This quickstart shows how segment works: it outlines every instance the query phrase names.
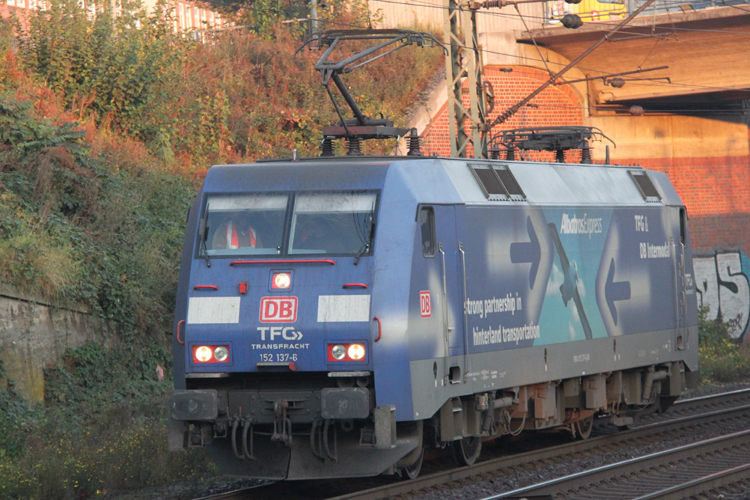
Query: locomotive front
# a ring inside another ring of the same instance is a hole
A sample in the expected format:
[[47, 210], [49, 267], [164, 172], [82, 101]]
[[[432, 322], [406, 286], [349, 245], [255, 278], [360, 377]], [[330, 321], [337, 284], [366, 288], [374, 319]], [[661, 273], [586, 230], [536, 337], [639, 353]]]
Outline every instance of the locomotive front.
[[371, 297], [374, 275], [374, 251], [383, 183], [388, 163], [372, 161], [354, 166], [339, 161], [327, 166], [286, 163], [212, 167], [190, 212], [175, 321], [175, 386], [170, 403], [170, 449], [205, 445], [223, 473], [230, 475], [292, 479], [370, 475], [381, 473], [418, 445], [417, 429], [396, 431], [395, 409], [391, 406], [375, 407], [373, 344], [379, 341], [380, 319], [371, 317]]

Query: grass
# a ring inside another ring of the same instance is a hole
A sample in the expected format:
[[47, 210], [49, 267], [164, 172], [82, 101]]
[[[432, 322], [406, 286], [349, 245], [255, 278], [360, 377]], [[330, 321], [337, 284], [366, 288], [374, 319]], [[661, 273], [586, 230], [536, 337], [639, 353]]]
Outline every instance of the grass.
[[[202, 478], [217, 475], [211, 463], [203, 453], [195, 451], [175, 455], [167, 453], [164, 424], [152, 422], [146, 422], [139, 426], [123, 425], [116, 408], [112, 408], [112, 414], [92, 430], [76, 434], [54, 433], [46, 439], [37, 439], [27, 443], [27, 453], [17, 461], [0, 460], [0, 499], [40, 499], [92, 498], [113, 491], [141, 488], [173, 482], [178, 478], [181, 482], [198, 484]], [[39, 420], [38, 425], [53, 424], [47, 420]]]

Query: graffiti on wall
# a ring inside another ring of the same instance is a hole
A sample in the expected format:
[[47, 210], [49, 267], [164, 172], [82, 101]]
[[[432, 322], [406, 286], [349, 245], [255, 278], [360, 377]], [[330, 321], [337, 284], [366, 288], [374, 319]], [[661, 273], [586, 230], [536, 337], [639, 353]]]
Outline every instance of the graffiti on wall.
[[744, 338], [747, 333], [750, 316], [750, 261], [746, 255], [737, 251], [718, 252], [711, 256], [695, 257], [693, 261], [697, 296], [699, 306], [709, 307], [708, 319], [715, 319], [720, 316], [730, 327], [730, 331], [733, 338]]

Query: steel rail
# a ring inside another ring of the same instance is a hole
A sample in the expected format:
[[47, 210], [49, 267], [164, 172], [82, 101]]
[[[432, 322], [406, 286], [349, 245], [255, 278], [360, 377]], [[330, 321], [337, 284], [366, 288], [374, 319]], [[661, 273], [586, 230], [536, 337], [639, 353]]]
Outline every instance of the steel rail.
[[[713, 475], [721, 475], [733, 471], [742, 471], [741, 467], [750, 463], [750, 430], [745, 430], [616, 463], [493, 496], [487, 497], [481, 500], [496, 500], [504, 498], [522, 498], [530, 494], [534, 496], [555, 495], [555, 498], [596, 498], [598, 486], [607, 488], [606, 496], [610, 499], [632, 499], [646, 488], [646, 495], [637, 498], [664, 498], [658, 492], [667, 494], [669, 490], [690, 483], [696, 486], [701, 478], [694, 469], [698, 467], [704, 470], [713, 468]], [[639, 478], [645, 480], [648, 484], [638, 483]], [[728, 469], [723, 464], [727, 463], [732, 464]], [[613, 484], [618, 486], [617, 490], [612, 489]], [[664, 474], [663, 470], [668, 470], [668, 474]]]
[[[737, 407], [718, 410], [640, 426], [630, 431], [611, 435], [601, 436], [510, 456], [487, 460], [473, 465], [430, 474], [405, 482], [385, 485], [361, 491], [329, 498], [328, 500], [375, 500], [407, 494], [456, 481], [464, 481], [484, 475], [497, 473], [508, 469], [525, 467], [533, 463], [559, 459], [564, 456], [568, 456], [599, 449], [605, 446], [617, 446], [635, 440], [664, 435], [665, 432], [714, 423], [718, 421], [732, 419], [750, 415], [750, 403]], [[701, 399], [701, 401], [717, 401], [723, 399], [723, 394], [707, 399]], [[696, 404], [691, 400], [685, 400], [682, 404]]]
[[750, 404], [750, 389], [740, 389], [722, 393], [714, 394], [687, 399], [678, 400], [672, 405], [667, 413], [655, 413], [643, 415], [640, 421], [642, 426], [653, 422], [660, 421], [673, 420], [683, 414], [690, 414], [700, 410], [704, 412], [709, 408], [717, 409], [734, 407], [743, 404]]
[[687, 404], [714, 399], [718, 400], [736, 396], [745, 396], [750, 397], [750, 388], [745, 389], [741, 389], [719, 393], [678, 400], [674, 403], [673, 408], [684, 404]]
[[746, 464], [715, 473], [690, 481], [652, 493], [638, 497], [632, 500], [681, 500], [691, 495], [696, 495], [704, 493], [709, 493], [713, 490], [718, 488], [730, 486], [740, 482], [746, 482], [750, 476], [750, 464]]

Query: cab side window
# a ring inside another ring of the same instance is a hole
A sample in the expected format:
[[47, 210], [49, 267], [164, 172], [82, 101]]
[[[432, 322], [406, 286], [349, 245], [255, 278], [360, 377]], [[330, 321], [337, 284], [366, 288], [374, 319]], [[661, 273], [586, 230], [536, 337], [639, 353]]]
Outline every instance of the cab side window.
[[686, 236], [687, 218], [686, 209], [681, 207], [679, 211], [680, 223], [680, 242], [684, 245], [686, 242]]
[[419, 214], [419, 223], [421, 231], [422, 241], [422, 251], [424, 257], [434, 257], [435, 255], [436, 244], [434, 218], [434, 212], [432, 207], [421, 207]]

